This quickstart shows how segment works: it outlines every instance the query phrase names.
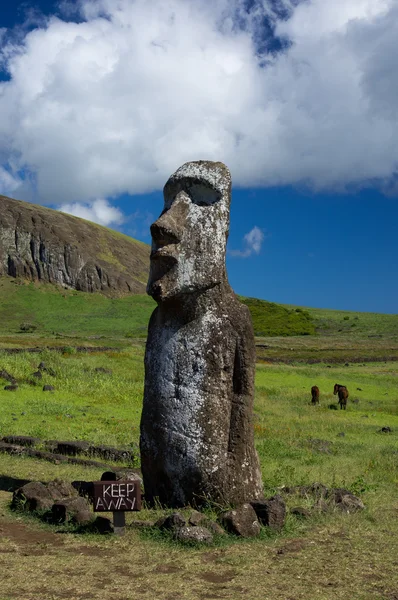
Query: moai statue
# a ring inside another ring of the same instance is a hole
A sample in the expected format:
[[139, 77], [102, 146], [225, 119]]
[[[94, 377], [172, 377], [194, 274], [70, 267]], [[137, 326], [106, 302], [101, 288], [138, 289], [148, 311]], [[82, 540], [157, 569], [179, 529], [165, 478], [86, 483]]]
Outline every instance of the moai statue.
[[147, 291], [158, 303], [149, 323], [145, 360], [145, 385], [140, 444], [142, 467], [146, 500], [153, 502], [156, 498], [163, 504], [175, 507], [189, 504], [200, 505], [208, 500], [233, 505], [262, 497], [262, 482], [257, 453], [254, 447], [252, 417], [254, 390], [255, 349], [253, 329], [248, 308], [238, 301], [227, 280], [225, 259], [229, 222], [231, 176], [226, 166], [220, 162], [198, 161], [184, 164], [168, 180], [164, 189], [164, 209], [158, 220], [151, 226], [152, 241], [151, 264]]

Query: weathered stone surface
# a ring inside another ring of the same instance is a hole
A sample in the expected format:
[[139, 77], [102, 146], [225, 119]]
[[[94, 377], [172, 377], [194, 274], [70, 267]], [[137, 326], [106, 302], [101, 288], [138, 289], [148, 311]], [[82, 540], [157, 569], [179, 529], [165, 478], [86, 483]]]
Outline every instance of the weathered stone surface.
[[2, 369], [1, 371], [0, 369], [0, 378], [4, 379], [12, 384], [16, 384], [17, 381], [16, 380], [11, 374], [6, 371], [7, 370]]
[[57, 284], [65, 288], [75, 289], [87, 292], [101, 292], [112, 295], [135, 293], [143, 293], [145, 288], [143, 281], [147, 273], [149, 248], [143, 244], [120, 234], [115, 234], [90, 222], [46, 208], [0, 196], [0, 275], [7, 275], [20, 278]]
[[217, 523], [213, 521], [208, 521], [210, 522], [206, 522], [206, 527], [210, 530], [213, 535], [226, 535], [226, 531]]
[[258, 518], [262, 524], [278, 531], [283, 527], [286, 515], [286, 505], [280, 494], [265, 500], [252, 501], [251, 504]]
[[11, 504], [13, 508], [18, 508], [29, 512], [36, 511], [43, 511], [51, 508], [54, 500], [48, 488], [42, 482], [30, 482], [14, 492]]
[[177, 528], [174, 534], [174, 538], [178, 541], [184, 543], [194, 543], [211, 544], [213, 540], [213, 536], [211, 532], [207, 528], [199, 526], [182, 526], [184, 527]]
[[209, 499], [235, 505], [261, 496], [262, 485], [258, 458], [254, 448], [252, 418], [254, 387], [255, 344], [249, 310], [238, 301], [227, 280], [225, 264], [226, 241], [228, 233], [231, 180], [229, 170], [221, 163], [198, 161], [183, 165], [167, 182], [164, 191], [165, 204], [163, 213], [151, 227], [152, 239], [151, 267], [147, 290], [159, 304], [150, 318], [145, 360], [145, 389], [141, 428], [141, 458], [146, 500], [151, 502], [158, 498], [162, 504], [172, 506], [199, 505]]
[[290, 509], [290, 513], [295, 516], [304, 519], [310, 518], [311, 514], [311, 511], [303, 507], [293, 507]]
[[78, 493], [74, 487], [71, 483], [63, 480], [55, 480], [47, 483], [46, 486], [54, 500], [57, 500], [69, 497], [77, 497]]
[[186, 525], [186, 521], [180, 513], [176, 512], [164, 517], [162, 517], [154, 524], [161, 529], [172, 530], [177, 529]]
[[193, 511], [190, 516], [188, 521], [189, 525], [196, 526], [197, 526], [205, 521], [206, 521], [206, 516], [202, 513], [198, 511]]
[[114, 532], [114, 527], [112, 522], [108, 518], [100, 516], [99, 516], [93, 521], [92, 525], [92, 529], [97, 532], [101, 534], [109, 534]]
[[55, 441], [51, 440], [47, 442], [46, 446], [51, 452], [58, 453], [64, 455], [76, 456], [80, 454], [86, 454], [89, 447], [89, 443], [82, 441]]
[[260, 532], [260, 525], [255, 512], [251, 504], [245, 504], [235, 509], [225, 512], [220, 515], [219, 520], [221, 524], [228, 532], [244, 537], [252, 537], [257, 536]]
[[331, 501], [335, 503], [336, 507], [343, 511], [348, 512], [353, 512], [366, 508], [361, 499], [356, 496], [349, 491], [343, 488], [337, 488], [330, 491], [329, 497]]
[[39, 438], [28, 436], [9, 435], [3, 437], [2, 440], [3, 441], [10, 444], [16, 444], [21, 446], [30, 447], [34, 446], [35, 445], [41, 441]]
[[76, 516], [79, 515], [78, 517], [79, 523], [88, 522], [92, 519], [92, 514], [90, 511], [87, 501], [82, 497], [76, 497], [72, 498], [67, 498], [54, 503], [51, 510], [52, 512], [52, 520], [56, 523], [62, 523], [70, 521], [74, 521]]
[[118, 461], [132, 461], [134, 457], [132, 450], [122, 449], [115, 448], [110, 446], [98, 446], [90, 445], [87, 450], [88, 455], [96, 457], [99, 457], [103, 459], [117, 462]]

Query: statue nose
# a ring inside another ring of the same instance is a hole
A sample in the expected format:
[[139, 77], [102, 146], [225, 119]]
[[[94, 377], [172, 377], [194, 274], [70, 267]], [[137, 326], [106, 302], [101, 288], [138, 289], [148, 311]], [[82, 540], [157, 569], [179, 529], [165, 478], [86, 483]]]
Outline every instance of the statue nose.
[[189, 203], [187, 202], [185, 193], [179, 193], [176, 197], [170, 208], [163, 212], [156, 222], [151, 225], [150, 229], [153, 241], [158, 245], [175, 244], [181, 241], [185, 227], [189, 207]]

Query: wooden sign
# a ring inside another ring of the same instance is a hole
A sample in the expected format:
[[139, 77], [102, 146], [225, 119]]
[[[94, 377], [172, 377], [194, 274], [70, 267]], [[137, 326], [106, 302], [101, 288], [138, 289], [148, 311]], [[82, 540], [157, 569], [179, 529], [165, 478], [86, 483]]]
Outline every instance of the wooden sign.
[[114, 512], [137, 511], [141, 510], [141, 492], [139, 480], [121, 480], [117, 481], [101, 481], [93, 482], [94, 492], [94, 512]]

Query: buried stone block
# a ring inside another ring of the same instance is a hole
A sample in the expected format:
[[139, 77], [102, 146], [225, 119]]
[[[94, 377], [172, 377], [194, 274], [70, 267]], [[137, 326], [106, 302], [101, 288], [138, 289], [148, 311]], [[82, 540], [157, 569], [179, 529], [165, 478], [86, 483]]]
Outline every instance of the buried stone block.
[[232, 510], [226, 511], [220, 515], [219, 520], [222, 526], [230, 533], [243, 537], [252, 537], [257, 536], [260, 532], [260, 525], [256, 513], [251, 504], [243, 504], [243, 505]]
[[286, 505], [280, 494], [265, 500], [252, 501], [251, 504], [260, 522], [264, 525], [269, 527], [274, 530], [278, 531], [281, 530], [285, 522], [286, 512]]
[[258, 458], [254, 447], [252, 414], [254, 393], [255, 348], [253, 329], [249, 309], [239, 302], [228, 282], [225, 263], [226, 243], [228, 237], [231, 178], [228, 168], [220, 162], [197, 161], [184, 164], [168, 180], [164, 189], [164, 209], [158, 220], [151, 226], [152, 242], [151, 264], [147, 292], [159, 303], [149, 322], [145, 361], [145, 386], [140, 439], [141, 459], [146, 501], [173, 507], [204, 504], [210, 501], [234, 506], [261, 496], [262, 484]]
[[84, 524], [89, 522], [93, 519], [93, 515], [86, 500], [81, 497], [77, 497], [73, 498], [67, 498], [53, 504], [51, 511], [52, 511], [52, 521], [55, 523], [63, 523], [71, 521], [80, 524]]

